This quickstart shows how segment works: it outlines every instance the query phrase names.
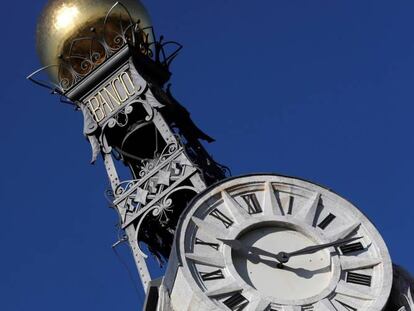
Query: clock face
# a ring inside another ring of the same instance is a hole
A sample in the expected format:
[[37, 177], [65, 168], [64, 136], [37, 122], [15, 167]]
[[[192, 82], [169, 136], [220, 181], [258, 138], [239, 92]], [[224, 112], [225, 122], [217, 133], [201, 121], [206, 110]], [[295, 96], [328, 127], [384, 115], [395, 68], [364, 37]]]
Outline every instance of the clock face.
[[185, 276], [193, 291], [213, 309], [234, 310], [324, 310], [341, 311], [382, 310], [386, 303], [392, 286], [392, 270], [390, 257], [384, 242], [375, 228], [363, 214], [349, 202], [323, 187], [298, 179], [273, 175], [254, 175], [231, 179], [214, 186], [198, 196], [192, 202], [181, 219], [176, 236], [177, 253]]

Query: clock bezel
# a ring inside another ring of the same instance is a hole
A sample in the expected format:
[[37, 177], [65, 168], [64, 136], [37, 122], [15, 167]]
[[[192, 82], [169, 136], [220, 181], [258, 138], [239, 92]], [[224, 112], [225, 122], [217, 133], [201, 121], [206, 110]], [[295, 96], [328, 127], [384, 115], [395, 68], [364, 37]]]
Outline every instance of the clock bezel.
[[[194, 278], [186, 258], [185, 259], [186, 232], [193, 227], [192, 234], [196, 232], [196, 227], [191, 218], [201, 205], [213, 197], [220, 196], [214, 200], [216, 204], [220, 204], [221, 200], [220, 198], [222, 190], [227, 190], [232, 192], [239, 188], [245, 188], [247, 184], [263, 184], [267, 182], [293, 185], [314, 191], [318, 191], [322, 196], [335, 196], [341, 203], [342, 208], [349, 207], [347, 211], [352, 213], [354, 217], [360, 221], [362, 226], [370, 233], [370, 239], [374, 241], [378, 252], [382, 260], [382, 270], [383, 280], [379, 289], [379, 293], [376, 297], [375, 302], [370, 305], [365, 311], [381, 310], [386, 304], [391, 290], [392, 282], [392, 265], [389, 253], [386, 245], [375, 226], [371, 223], [366, 215], [353, 204], [333, 191], [321, 185], [302, 179], [294, 177], [272, 174], [250, 174], [231, 178], [219, 182], [209, 187], [195, 197], [189, 204], [185, 211], [181, 216], [177, 228], [175, 239], [175, 244], [177, 257], [183, 268], [184, 275], [196, 295], [214, 309], [219, 307], [218, 303], [207, 296], [198, 283]], [[225, 259], [227, 264], [227, 256], [231, 256], [231, 250], [227, 250], [224, 246]], [[234, 230], [230, 230], [232, 236], [238, 236], [242, 230]], [[230, 274], [234, 277], [240, 277], [235, 270]], [[195, 237], [191, 237], [187, 236], [188, 241]], [[232, 267], [231, 263], [226, 269]], [[325, 240], [322, 236], [321, 241]], [[272, 303], [271, 299], [267, 302]], [[286, 220], [286, 216], [282, 217]], [[249, 290], [245, 291], [249, 294]], [[276, 303], [282, 304], [280, 301]]]

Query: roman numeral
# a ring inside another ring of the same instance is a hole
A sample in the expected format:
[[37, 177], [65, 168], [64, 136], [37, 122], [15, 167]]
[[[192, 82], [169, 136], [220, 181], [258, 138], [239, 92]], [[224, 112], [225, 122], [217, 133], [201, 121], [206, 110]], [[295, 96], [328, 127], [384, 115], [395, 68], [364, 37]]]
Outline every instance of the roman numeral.
[[344, 255], [358, 251], [364, 250], [364, 248], [360, 241], [355, 243], [353, 243], [341, 246], [342, 247], [339, 247], [343, 255]]
[[223, 301], [223, 304], [227, 306], [230, 310], [235, 311], [240, 311], [244, 309], [248, 304], [249, 302], [244, 296], [239, 293], [235, 293], [230, 297]]
[[199, 272], [200, 275], [203, 281], [208, 281], [220, 279], [224, 279], [224, 276], [221, 270], [219, 269], [212, 272]]
[[228, 217], [220, 211], [216, 209], [215, 209], [209, 214], [212, 216], [221, 221], [226, 228], [229, 228], [233, 223], [233, 221]]
[[195, 240], [195, 244], [208, 246], [214, 248], [212, 249], [218, 250], [219, 248], [219, 244], [215, 243], [206, 242], [201, 240], [202, 239], [196, 238]]
[[371, 285], [371, 281], [372, 277], [368, 275], [361, 274], [352, 272], [348, 272], [347, 275], [346, 281], [349, 283], [350, 283], [367, 286], [370, 287]]
[[255, 193], [250, 193], [252, 194], [241, 195], [242, 198], [247, 205], [249, 214], [254, 214], [261, 213], [262, 211], [262, 209]]
[[289, 196], [288, 206], [288, 210], [287, 214], [292, 215], [293, 208], [294, 198], [293, 196]]
[[329, 215], [325, 217], [325, 219], [321, 221], [318, 225], [319, 228], [324, 229], [337, 217], [331, 213]]

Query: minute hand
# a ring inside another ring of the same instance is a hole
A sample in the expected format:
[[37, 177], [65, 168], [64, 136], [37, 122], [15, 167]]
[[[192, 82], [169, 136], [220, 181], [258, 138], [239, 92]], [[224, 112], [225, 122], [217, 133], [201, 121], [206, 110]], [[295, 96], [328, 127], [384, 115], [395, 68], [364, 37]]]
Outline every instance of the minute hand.
[[355, 237], [351, 238], [341, 239], [336, 241], [318, 245], [310, 246], [303, 248], [299, 250], [288, 253], [286, 252], [281, 252], [277, 254], [276, 253], [276, 258], [279, 262], [283, 263], [287, 263], [291, 257], [292, 257], [305, 254], [310, 254], [329, 247], [342, 245], [343, 244], [357, 240], [363, 238], [361, 237]]

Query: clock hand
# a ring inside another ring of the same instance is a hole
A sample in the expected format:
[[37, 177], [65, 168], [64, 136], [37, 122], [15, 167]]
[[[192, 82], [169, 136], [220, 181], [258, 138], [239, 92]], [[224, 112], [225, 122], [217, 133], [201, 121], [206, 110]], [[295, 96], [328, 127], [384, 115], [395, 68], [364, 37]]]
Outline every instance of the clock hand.
[[289, 252], [281, 252], [275, 255], [276, 259], [281, 263], [287, 263], [291, 257], [292, 257], [305, 254], [310, 254], [329, 247], [342, 245], [343, 244], [357, 240], [363, 238], [361, 237], [352, 237], [354, 238], [349, 238], [341, 239], [336, 241], [318, 245], [310, 246], [303, 248], [299, 250], [288, 253]]

